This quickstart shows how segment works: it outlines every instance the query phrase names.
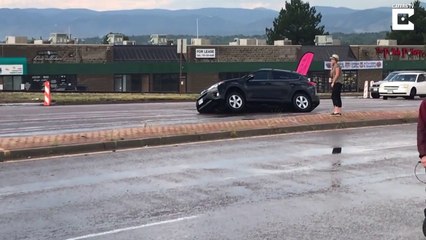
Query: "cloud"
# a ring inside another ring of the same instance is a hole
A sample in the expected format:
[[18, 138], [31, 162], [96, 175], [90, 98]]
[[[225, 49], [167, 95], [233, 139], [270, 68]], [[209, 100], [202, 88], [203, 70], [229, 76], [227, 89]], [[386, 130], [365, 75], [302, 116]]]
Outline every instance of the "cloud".
[[253, 9], [256, 8], [271, 8], [271, 5], [269, 3], [261, 2], [244, 2], [246, 3], [242, 3], [241, 6], [243, 8]]

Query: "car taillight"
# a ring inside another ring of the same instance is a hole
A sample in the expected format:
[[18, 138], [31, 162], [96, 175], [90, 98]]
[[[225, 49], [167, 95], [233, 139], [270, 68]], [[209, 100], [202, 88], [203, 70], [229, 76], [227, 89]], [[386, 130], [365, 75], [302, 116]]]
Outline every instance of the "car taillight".
[[316, 83], [314, 82], [310, 82], [309, 80], [308, 85], [312, 86], [316, 86]]

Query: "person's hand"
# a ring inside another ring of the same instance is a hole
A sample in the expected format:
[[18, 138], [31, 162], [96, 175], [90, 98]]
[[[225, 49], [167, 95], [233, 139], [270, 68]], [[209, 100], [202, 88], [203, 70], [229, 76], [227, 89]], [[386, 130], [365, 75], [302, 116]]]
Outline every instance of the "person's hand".
[[334, 86], [334, 82], [332, 82], [331, 85], [332, 89]]
[[424, 156], [421, 158], [421, 162], [424, 168], [425, 167], [426, 169], [426, 156]]

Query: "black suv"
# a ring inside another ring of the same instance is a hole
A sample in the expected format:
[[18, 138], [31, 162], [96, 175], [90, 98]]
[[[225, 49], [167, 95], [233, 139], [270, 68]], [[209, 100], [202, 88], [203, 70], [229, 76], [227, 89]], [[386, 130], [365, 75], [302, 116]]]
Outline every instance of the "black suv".
[[219, 108], [223, 107], [232, 112], [239, 112], [243, 111], [248, 103], [267, 103], [285, 105], [291, 105], [295, 111], [302, 112], [309, 112], [316, 108], [320, 102], [319, 98], [316, 92], [316, 88], [315, 83], [311, 82], [304, 76], [292, 71], [273, 69], [261, 69], [253, 73], [240, 78], [222, 81], [213, 85], [202, 92], [196, 103], [197, 110], [201, 113], [207, 113]]

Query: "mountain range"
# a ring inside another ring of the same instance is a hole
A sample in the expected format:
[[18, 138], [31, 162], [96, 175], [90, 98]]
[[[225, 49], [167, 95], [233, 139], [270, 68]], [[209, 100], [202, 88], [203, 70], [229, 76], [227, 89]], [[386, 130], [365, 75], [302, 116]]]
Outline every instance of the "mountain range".
[[[278, 11], [263, 8], [251, 9], [227, 8], [210, 8], [183, 10], [141, 9], [137, 10], [97, 11], [85, 9], [14, 9], [0, 8], [0, 40], [8, 36], [26, 36], [30, 38], [47, 38], [52, 33], [71, 33], [73, 37], [81, 38], [103, 36], [110, 32], [119, 32], [128, 35], [148, 35], [156, 33], [179, 35], [195, 35], [197, 31], [197, 18], [199, 35], [264, 35], [266, 27], [272, 27], [273, 20], [278, 16]], [[325, 25], [326, 31], [332, 33], [336, 32], [349, 33], [377, 32], [390, 30], [391, 22], [391, 8], [385, 7], [362, 10], [357, 10], [346, 8], [324, 7], [319, 6], [315, 9], [323, 15], [321, 25]]]

